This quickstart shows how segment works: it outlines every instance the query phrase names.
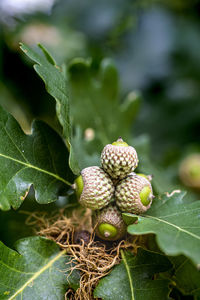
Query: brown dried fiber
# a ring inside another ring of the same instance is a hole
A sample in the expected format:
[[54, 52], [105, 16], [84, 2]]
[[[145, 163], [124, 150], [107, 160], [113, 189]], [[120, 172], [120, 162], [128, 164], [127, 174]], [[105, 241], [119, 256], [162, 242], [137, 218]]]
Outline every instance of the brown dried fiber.
[[[108, 274], [115, 265], [119, 264], [121, 260], [120, 253], [120, 249], [127, 249], [135, 254], [136, 254], [137, 250], [143, 243], [142, 236], [137, 236], [133, 237], [127, 236], [126, 239], [116, 242], [106, 242], [95, 239], [94, 229], [92, 227], [91, 209], [78, 208], [73, 210], [70, 216], [66, 215], [65, 208], [50, 216], [45, 211], [44, 213], [38, 212], [28, 213], [27, 224], [33, 227], [38, 235], [44, 236], [54, 241], [59, 245], [61, 249], [65, 249], [67, 253], [71, 258], [75, 265], [71, 268], [71, 263], [70, 266], [71, 273], [75, 269], [80, 271], [81, 276], [80, 281], [80, 287], [75, 291], [71, 290], [71, 289], [66, 292], [65, 299], [76, 300], [93, 300], [93, 292], [100, 279]], [[75, 233], [84, 232], [89, 232], [89, 241], [87, 238], [81, 239], [80, 243], [74, 240]]]

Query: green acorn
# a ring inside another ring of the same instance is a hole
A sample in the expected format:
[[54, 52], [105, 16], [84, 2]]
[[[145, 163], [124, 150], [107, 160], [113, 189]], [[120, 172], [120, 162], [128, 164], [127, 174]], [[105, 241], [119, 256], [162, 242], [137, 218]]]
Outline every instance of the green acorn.
[[88, 208], [93, 209], [91, 210], [101, 209], [105, 207], [112, 201], [114, 194], [114, 186], [111, 179], [110, 178], [104, 171], [104, 170], [96, 166], [92, 166], [84, 169], [81, 171], [81, 175], [75, 180], [75, 187], [77, 196], [81, 205]]
[[120, 180], [126, 177], [129, 173], [134, 171], [138, 164], [138, 159], [136, 150], [123, 141], [120, 137], [117, 141], [107, 145], [104, 148], [101, 155], [101, 160], [102, 168], [109, 174], [112, 179], [116, 180]]
[[104, 240], [113, 241], [120, 239], [125, 235], [126, 231], [126, 226], [122, 218], [121, 212], [117, 209], [117, 207], [113, 205], [109, 205], [109, 206], [100, 211], [95, 212], [95, 214], [93, 217], [93, 223], [95, 227], [95, 232], [97, 236]]
[[135, 173], [136, 175], [146, 178], [150, 183], [152, 180], [153, 175], [152, 177], [152, 175], [148, 175], [141, 173]]
[[200, 155], [199, 153], [195, 153], [186, 157], [182, 162], [179, 169], [179, 174], [180, 178], [185, 185], [192, 188], [200, 190]]
[[116, 187], [115, 195], [116, 199], [116, 203], [120, 210], [124, 212], [128, 212], [136, 214], [140, 214], [143, 213], [149, 209], [151, 205], [152, 201], [153, 197], [154, 199], [152, 188], [150, 183], [147, 179], [142, 176], [138, 175], [134, 173], [132, 173], [119, 183]]

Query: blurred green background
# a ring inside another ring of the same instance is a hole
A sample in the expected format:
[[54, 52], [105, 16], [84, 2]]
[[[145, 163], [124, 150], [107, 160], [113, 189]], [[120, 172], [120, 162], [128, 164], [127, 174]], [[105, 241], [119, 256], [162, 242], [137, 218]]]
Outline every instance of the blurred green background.
[[[25, 132], [29, 133], [32, 120], [36, 118], [43, 120], [60, 132], [59, 126], [55, 113], [55, 103], [44, 89], [44, 85], [33, 69], [31, 63], [19, 49], [19, 42], [23, 42], [36, 49], [36, 45], [39, 41], [50, 51], [60, 65], [71, 63], [72, 59], [79, 57], [87, 59], [91, 62], [91, 72], [96, 76], [104, 58], [111, 58], [116, 66], [119, 76], [119, 87], [115, 81], [106, 87], [108, 95], [119, 91], [119, 98], [121, 102], [130, 91], [139, 91], [142, 96], [131, 124], [131, 144], [136, 147], [143, 163], [140, 170], [155, 175], [155, 188], [158, 193], [180, 188], [189, 190], [187, 201], [193, 201], [199, 198], [200, 182], [200, 168], [191, 172], [195, 174], [198, 183], [194, 188], [188, 187], [187, 180], [180, 179], [180, 165], [184, 158], [191, 154], [200, 152], [200, 12], [200, 1], [174, 0], [131, 1], [125, 0], [96, 1], [64, 0], [57, 1], [51, 0], [1, 0], [0, 5], [0, 104], [13, 114], [21, 125]], [[95, 153], [102, 149], [102, 144], [95, 150], [96, 144], [92, 143], [86, 145], [87, 155], [85, 162], [96, 162], [97, 158]], [[6, 226], [8, 218], [4, 216], [15, 212], [1, 213], [1, 222]], [[9, 223], [8, 226], [11, 231], [18, 226]], [[11, 240], [23, 234], [20, 230]], [[85, 134], [85, 144], [88, 140], [88, 130]], [[76, 111], [74, 115], [78, 115], [79, 106], [75, 106]], [[5, 234], [2, 229], [3, 240], [7, 238]], [[84, 125], [80, 130], [85, 131]], [[116, 88], [111, 85], [116, 83]]]

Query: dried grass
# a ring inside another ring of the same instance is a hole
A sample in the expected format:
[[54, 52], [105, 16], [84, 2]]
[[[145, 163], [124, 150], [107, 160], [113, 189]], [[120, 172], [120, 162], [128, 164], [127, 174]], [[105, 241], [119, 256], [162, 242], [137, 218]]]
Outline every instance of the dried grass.
[[[120, 249], [127, 249], [135, 254], [137, 253], [137, 249], [143, 244], [143, 238], [139, 236], [132, 237], [128, 236], [123, 240], [115, 242], [106, 242], [95, 239], [94, 230], [92, 227], [92, 223], [91, 210], [80, 208], [78, 209], [74, 209], [70, 217], [66, 215], [65, 208], [50, 216], [46, 213], [36, 212], [29, 214], [26, 223], [34, 228], [37, 234], [48, 238], [56, 242], [61, 248], [66, 250], [67, 253], [71, 258], [74, 263], [73, 268], [70, 264], [71, 272], [74, 270], [79, 270], [81, 275], [80, 282], [80, 287], [75, 291], [71, 290], [71, 289], [66, 292], [65, 299], [76, 300], [93, 300], [93, 291], [101, 278], [107, 275], [111, 271], [112, 267], [120, 263], [121, 259], [120, 254]], [[85, 230], [89, 232], [89, 240], [85, 242], [82, 238], [81, 243], [74, 242], [74, 236], [75, 232], [81, 232]]]

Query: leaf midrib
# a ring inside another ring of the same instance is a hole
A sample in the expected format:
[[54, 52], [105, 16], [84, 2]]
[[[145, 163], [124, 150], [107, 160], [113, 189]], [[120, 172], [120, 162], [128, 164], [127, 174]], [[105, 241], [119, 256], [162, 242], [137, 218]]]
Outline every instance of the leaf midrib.
[[4, 154], [0, 153], [0, 157], [4, 157], [5, 158], [13, 161], [17, 163], [25, 166], [29, 168], [31, 168], [43, 173], [48, 174], [48, 175], [53, 177], [60, 181], [61, 181], [67, 185], [71, 186], [72, 184], [58, 175], [48, 171], [40, 168], [29, 163], [24, 162], [17, 159], [11, 157]]
[[145, 217], [156, 220], [157, 221], [162, 222], [177, 229], [178, 230], [183, 232], [199, 240], [200, 240], [200, 236], [197, 236], [197, 235], [182, 228], [172, 223], [170, 223], [165, 220], [151, 216], [147, 215]]
[[36, 279], [44, 272], [49, 268], [59, 259], [66, 254], [66, 250], [62, 250], [64, 251], [59, 252], [59, 254], [57, 255], [51, 260], [43, 267], [38, 271], [31, 277], [27, 281], [21, 288], [16, 291], [14, 295], [11, 296], [8, 300], [16, 299], [14, 298], [21, 293], [27, 286]]
[[135, 300], [134, 293], [133, 284], [131, 275], [129, 267], [125, 256], [123, 251], [121, 249], [121, 253], [123, 261], [124, 264], [126, 269], [129, 281], [131, 292], [131, 300]]
[[[200, 209], [198, 206], [197, 208], [186, 210], [181, 211], [169, 214], [170, 215], [166, 215], [160, 216], [164, 218], [165, 218], [177, 216], [187, 213], [188, 215], [188, 213], [192, 213], [192, 212], [200, 210]], [[147, 216], [151, 216], [149, 215], [143, 215], [146, 217]]]

